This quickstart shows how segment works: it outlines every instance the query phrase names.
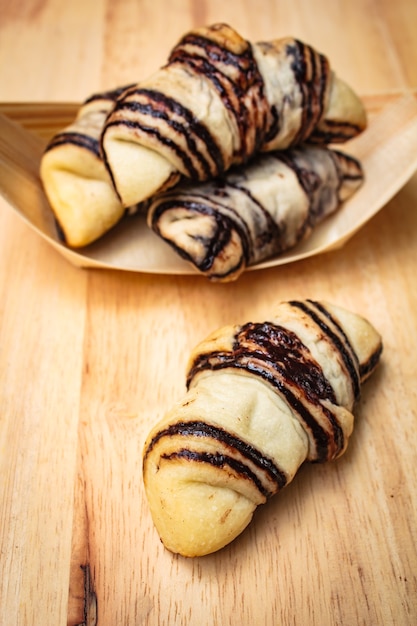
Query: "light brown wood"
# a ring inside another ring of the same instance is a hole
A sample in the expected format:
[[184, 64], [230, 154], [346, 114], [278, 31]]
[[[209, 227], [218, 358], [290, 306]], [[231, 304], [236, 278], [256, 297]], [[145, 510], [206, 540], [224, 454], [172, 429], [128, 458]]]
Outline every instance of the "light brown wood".
[[[0, 199], [0, 624], [97, 624], [101, 626], [256, 625], [412, 624], [417, 622], [417, 509], [415, 447], [417, 431], [417, 281], [417, 175], [340, 250], [289, 265], [245, 274], [233, 285], [216, 285], [194, 276], [162, 276], [74, 268], [29, 227]], [[259, 510], [247, 531], [229, 547], [209, 557], [188, 561], [164, 551], [151, 522], [141, 479], [141, 449], [149, 427], [183, 394], [185, 364], [192, 345], [221, 324], [265, 318], [279, 300], [300, 297], [326, 298], [368, 316], [384, 336], [382, 367], [366, 385], [357, 410], [356, 430], [345, 456], [330, 465], [304, 466], [289, 487]], [[193, 25], [227, 20], [249, 39], [257, 40], [292, 34], [314, 45], [329, 56], [337, 72], [377, 106], [381, 94], [417, 89], [417, 4], [411, 0], [353, 0], [343, 3], [328, 0], [164, 1], [49, 0], [13, 3], [0, 0], [0, 101], [7, 103], [70, 103], [61, 111], [64, 120], [73, 106], [95, 91], [136, 80], [156, 69], [181, 34]], [[36, 132], [45, 127], [33, 124], [23, 105], [20, 121]]]

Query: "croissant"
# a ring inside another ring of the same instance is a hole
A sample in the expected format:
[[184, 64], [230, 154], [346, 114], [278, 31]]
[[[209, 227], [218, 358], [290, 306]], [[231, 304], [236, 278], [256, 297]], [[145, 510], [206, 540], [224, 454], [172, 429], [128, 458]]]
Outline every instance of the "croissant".
[[361, 384], [371, 375], [379, 361], [382, 349], [381, 336], [367, 320], [343, 308], [324, 302], [306, 300], [281, 303], [270, 321], [225, 327], [212, 334], [192, 351], [188, 365], [186, 394], [149, 433], [143, 450], [143, 479], [153, 521], [164, 545], [168, 550], [187, 557], [202, 556], [219, 550], [238, 536], [250, 522], [256, 508], [290, 483], [303, 461], [326, 462], [337, 458], [345, 451], [353, 428], [353, 408], [360, 395]]
[[259, 156], [246, 166], [232, 169], [223, 178], [203, 183], [183, 184], [150, 200], [148, 215], [148, 225], [179, 254], [212, 280], [227, 281], [236, 279], [246, 267], [282, 253], [310, 235], [315, 226], [338, 208], [343, 201], [355, 192], [363, 180], [362, 168], [357, 160], [340, 152], [322, 147], [305, 145], [280, 152], [273, 152]]
[[177, 183], [180, 175], [200, 182], [221, 175], [233, 165], [244, 163], [258, 151], [280, 150], [304, 142], [325, 144], [345, 141], [362, 131], [366, 125], [366, 115], [362, 104], [352, 89], [334, 74], [326, 57], [297, 39], [289, 38], [251, 44], [225, 23], [199, 28], [187, 33], [172, 50], [167, 64], [147, 79], [128, 89], [117, 102], [106, 122], [102, 136], [104, 158], [122, 202], [126, 206], [145, 200], [164, 188]]
[[127, 86], [110, 91], [96, 94], [88, 98], [81, 107], [76, 118], [72, 124], [54, 136], [48, 144], [41, 160], [40, 174], [45, 191], [59, 227], [62, 237], [69, 246], [74, 247], [84, 246], [100, 237], [119, 221], [126, 211], [113, 187], [110, 176], [102, 160], [100, 150], [100, 138], [106, 117], [117, 99]]

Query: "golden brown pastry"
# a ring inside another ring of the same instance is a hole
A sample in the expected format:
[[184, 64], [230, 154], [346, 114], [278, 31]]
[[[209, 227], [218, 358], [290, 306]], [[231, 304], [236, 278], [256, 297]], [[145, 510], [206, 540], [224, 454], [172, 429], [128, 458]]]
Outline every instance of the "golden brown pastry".
[[344, 452], [353, 428], [353, 408], [360, 395], [361, 384], [370, 376], [379, 361], [382, 348], [381, 336], [367, 320], [342, 308], [323, 302], [306, 300], [280, 303], [273, 318], [262, 323], [248, 323], [242, 326], [228, 326], [215, 332], [193, 350], [188, 364], [187, 393], [150, 432], [144, 447], [143, 470], [145, 488], [153, 520], [163, 543], [169, 551], [190, 557], [206, 555], [222, 548], [239, 535], [249, 523], [256, 508], [291, 482], [303, 461], [326, 462], [337, 458]]
[[105, 159], [122, 202], [127, 206], [143, 201], [161, 190], [177, 183], [180, 175], [196, 181], [204, 181], [221, 175], [233, 165], [244, 163], [258, 151], [281, 150], [306, 141], [321, 144], [347, 141], [366, 127], [365, 111], [359, 99], [349, 86], [335, 76], [326, 57], [297, 39], [287, 38], [252, 45], [225, 23], [198, 28], [185, 35], [173, 49], [167, 64], [150, 77], [131, 88], [120, 98], [106, 122], [102, 139]]
[[363, 181], [362, 167], [357, 160], [340, 152], [323, 147], [305, 145], [283, 151], [259, 155], [248, 165], [231, 169], [224, 177], [204, 183], [184, 183], [151, 199], [148, 214], [148, 225], [179, 254], [212, 280], [225, 281], [234, 280], [249, 266], [282, 253], [308, 237], [316, 225], [339, 208], [342, 202], [354, 193]]
[[52, 138], [47, 147], [42, 159], [40, 173], [45, 191], [65, 242], [72, 247], [85, 246], [101, 236], [117, 223], [125, 213], [125, 209], [115, 191], [109, 174], [101, 158], [100, 145], [100, 138], [107, 114], [126, 87], [122, 87], [111, 91], [93, 95], [85, 101], [73, 123]]

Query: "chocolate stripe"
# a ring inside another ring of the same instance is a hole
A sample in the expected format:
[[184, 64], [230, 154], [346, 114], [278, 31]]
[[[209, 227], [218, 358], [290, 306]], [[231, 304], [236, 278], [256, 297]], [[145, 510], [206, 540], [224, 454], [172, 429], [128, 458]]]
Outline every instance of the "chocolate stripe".
[[277, 324], [266, 322], [264, 323], [249, 323], [243, 326], [236, 335], [234, 347], [234, 353], [237, 355], [248, 350], [257, 358], [262, 358], [268, 363], [288, 381], [293, 383], [300, 387], [309, 399], [314, 401], [318, 398], [329, 400], [332, 404], [336, 402], [334, 392], [318, 363], [314, 361], [308, 348], [301, 341], [295, 333]]
[[314, 63], [314, 58], [309, 48], [300, 41], [296, 39], [295, 46], [287, 48], [288, 52], [293, 55], [294, 59], [291, 67], [293, 71], [300, 90], [302, 94], [302, 121], [298, 132], [292, 143], [297, 144], [308, 135], [308, 129], [312, 123], [314, 102], [312, 90], [309, 90], [307, 80], [307, 67], [309, 62]]
[[[336, 404], [334, 391], [317, 363], [313, 360], [307, 347], [289, 330], [271, 323], [249, 324], [242, 327], [236, 335], [232, 351], [228, 352], [215, 351], [199, 355], [193, 363], [188, 373], [187, 382], [188, 387], [196, 374], [204, 369], [217, 370], [228, 368], [243, 369], [268, 381], [285, 399], [288, 404], [300, 419], [315, 445], [315, 460], [322, 462], [337, 455], [344, 446], [344, 437], [343, 430], [333, 412], [322, 404], [323, 399]], [[330, 432], [320, 424], [316, 416], [309, 410], [308, 405], [314, 406], [331, 430]], [[297, 398], [291, 387], [296, 387], [308, 404]]]
[[99, 141], [87, 135], [77, 132], [62, 132], [53, 137], [47, 146], [45, 152], [62, 145], [71, 144], [81, 148], [87, 149], [100, 159], [100, 152]]
[[[178, 154], [192, 178], [200, 178], [198, 172], [193, 163], [192, 158], [197, 159], [203, 168], [206, 177], [214, 176], [222, 172], [225, 168], [223, 157], [220, 149], [215, 140], [208, 130], [206, 126], [197, 119], [190, 110], [175, 100], [156, 90], [138, 88], [129, 92], [129, 97], [143, 97], [145, 101], [123, 99], [116, 104], [112, 119], [107, 125], [125, 124], [130, 127], [139, 129], [146, 133], [154, 134], [161, 143], [170, 147]], [[151, 125], [151, 119], [161, 119], [172, 129], [186, 140], [189, 154], [185, 153], [173, 140], [164, 136]], [[127, 110], [149, 118], [149, 122], [117, 119], [117, 112]], [[212, 161], [215, 169], [210, 165], [205, 157], [198, 148], [193, 135], [203, 142]], [[171, 119], [173, 114], [179, 119]]]
[[[247, 188], [243, 185], [231, 183], [227, 183], [228, 187], [235, 189], [244, 194], [249, 198], [253, 209], [261, 213], [267, 224], [266, 232], [264, 232], [262, 241], [257, 240], [256, 242], [251, 241], [251, 243], [257, 247], [262, 248], [267, 243], [271, 241], [280, 241], [282, 234], [282, 230], [277, 221], [275, 221], [271, 214], [262, 203], [257, 200]], [[270, 153], [278, 159], [279, 159], [279, 154]], [[254, 257], [252, 251], [250, 253], [250, 258]], [[228, 209], [232, 210], [232, 206], [229, 205]]]
[[[280, 152], [271, 152], [270, 155], [283, 163], [294, 172], [300, 185], [307, 196], [309, 201], [309, 209], [311, 208], [313, 191], [314, 192], [318, 185], [323, 183], [323, 179], [318, 179], [318, 176], [312, 168], [301, 167], [298, 159], [297, 158], [297, 151], [292, 149]], [[304, 229], [307, 224], [307, 220], [303, 225]]]
[[362, 164], [354, 157], [338, 150], [333, 149], [328, 153], [331, 154], [341, 180], [341, 184], [345, 181], [349, 180], [354, 181], [363, 181], [364, 175]]
[[310, 136], [308, 140], [312, 143], [322, 144], [339, 143], [343, 143], [359, 134], [363, 129], [357, 125], [351, 123], [339, 121], [326, 120], [322, 124], [322, 128], [316, 128]]
[[[222, 273], [220, 277], [225, 277], [229, 273], [236, 270], [243, 264], [248, 265], [253, 261], [255, 254], [255, 248], [258, 252], [267, 246], [274, 244], [274, 251], [280, 251], [283, 234], [279, 224], [275, 221], [270, 213], [252, 194], [245, 186], [245, 181], [238, 183], [227, 182], [227, 179], [218, 179], [206, 193], [203, 186], [201, 193], [197, 194], [185, 190], [184, 194], [171, 194], [164, 200], [156, 201], [156, 205], [152, 212], [152, 227], [157, 234], [163, 238], [184, 258], [194, 263], [196, 267], [202, 271], [209, 271], [230, 240], [233, 230], [238, 234], [243, 250], [241, 259], [234, 268]], [[210, 235], [200, 239], [207, 251], [203, 259], [192, 257], [181, 247], [177, 247], [174, 241], [163, 236], [159, 223], [163, 214], [178, 209], [185, 209], [190, 214], [194, 213], [211, 217], [215, 225]], [[236, 194], [242, 194], [248, 198], [242, 202], [249, 204], [251, 215], [248, 222], [236, 208]], [[248, 227], [252, 224], [252, 230]]]
[[[241, 55], [234, 53], [210, 39], [191, 33], [184, 37], [171, 53], [168, 63], [177, 63], [189, 66], [193, 71], [202, 75], [211, 82], [221, 98], [227, 110], [234, 116], [240, 134], [240, 146], [239, 159], [244, 162], [250, 154], [258, 149], [265, 139], [268, 105], [266, 101], [264, 90], [264, 82], [253, 54], [251, 46], [248, 41]], [[256, 125], [254, 146], [248, 146], [248, 130], [255, 120]], [[253, 102], [245, 102], [248, 92], [252, 93]], [[251, 114], [255, 113], [256, 120], [251, 119]]]
[[[213, 173], [209, 163], [202, 153], [199, 151], [193, 134], [203, 141], [208, 150], [217, 168], [221, 162], [222, 164], [220, 151], [204, 125], [199, 122], [190, 111], [173, 99], [155, 90], [143, 89], [136, 89], [133, 93], [137, 96], [145, 98], [145, 102], [135, 100], [131, 101], [123, 101], [117, 110], [129, 110], [144, 116], [156, 119], [162, 119], [176, 133], [185, 138], [189, 152], [194, 158], [198, 160], [204, 171], [205, 176], [208, 177]], [[188, 167], [194, 171], [193, 177], [198, 177], [197, 170], [193, 169], [192, 159], [190, 158]], [[172, 118], [172, 114], [180, 118], [181, 122]], [[143, 124], [146, 128], [147, 123]]]
[[[198, 55], [196, 52], [192, 54], [186, 50], [182, 49], [176, 49], [170, 58], [170, 64], [177, 63], [190, 67], [195, 73], [200, 74], [211, 81], [215, 89], [218, 93], [228, 109], [230, 109], [236, 114], [230, 97], [231, 91], [237, 96], [241, 95], [238, 91], [236, 86], [230, 78], [224, 74], [208, 59]], [[242, 70], [237, 63], [233, 63], [240, 72]], [[218, 63], [219, 58], [213, 60]], [[214, 55], [209, 53], [209, 57]], [[205, 46], [201, 47], [205, 50]]]
[[224, 469], [227, 465], [243, 479], [251, 481], [265, 498], [269, 498], [277, 492], [272, 492], [265, 488], [262, 483], [254, 473], [244, 464], [229, 456], [218, 453], [199, 452], [184, 448], [169, 454], [162, 454], [161, 458], [169, 461], [179, 459], [184, 459], [187, 461], [199, 463], [206, 463], [213, 467]]
[[376, 367], [380, 359], [381, 354], [383, 349], [382, 342], [378, 347], [378, 348], [370, 357], [366, 362], [360, 364], [360, 377], [362, 382], [371, 374]]
[[173, 50], [169, 58], [169, 63], [178, 60], [182, 61], [185, 58], [191, 58], [195, 52], [191, 53], [188, 47], [189, 45], [196, 49], [200, 48], [214, 66], [218, 65], [219, 63], [233, 67], [240, 71], [243, 63], [254, 63], [250, 46], [247, 41], [243, 54], [237, 54], [218, 44], [211, 39], [196, 33], [191, 32], [184, 36]]
[[[329, 455], [330, 438], [328, 434], [302, 402], [297, 398], [284, 381], [277, 376], [278, 371], [274, 363], [251, 352], [242, 353], [238, 356], [233, 353], [212, 352], [195, 361], [189, 379], [193, 378], [197, 372], [207, 369], [214, 371], [229, 368], [238, 370], [242, 369], [265, 380], [281, 394], [304, 426], [306, 430], [314, 441], [315, 447], [315, 457], [318, 462], [328, 461]], [[337, 435], [337, 449], [343, 448], [343, 432], [334, 422], [334, 418], [328, 409], [320, 405], [320, 410], [325, 414], [329, 421], [333, 422]], [[267, 363], [271, 368], [266, 367]], [[316, 407], [320, 404], [316, 402]]]
[[134, 87], [134, 84], [129, 84], [124, 86], [119, 87], [113, 90], [93, 94], [85, 100], [84, 104], [88, 104], [95, 101], [105, 100], [113, 103], [128, 89]]
[[328, 84], [329, 64], [327, 58], [314, 50], [309, 46], [298, 40], [295, 40], [294, 45], [287, 45], [287, 54], [293, 58], [291, 66], [296, 81], [302, 94], [302, 122], [299, 130], [292, 143], [297, 144], [308, 139], [323, 114], [324, 104], [326, 91]]
[[182, 160], [184, 167], [188, 172], [191, 178], [198, 178], [198, 173], [189, 157], [173, 140], [168, 137], [166, 137], [154, 129], [145, 127], [140, 123], [122, 119], [120, 120], [111, 120], [106, 125], [107, 129], [112, 126], [124, 126], [133, 129], [140, 129], [141, 132], [145, 134], [151, 135], [157, 139], [157, 141], [171, 150]]
[[[209, 270], [230, 240], [232, 229], [237, 230], [242, 241], [242, 245], [246, 261], [249, 259], [249, 238], [242, 222], [232, 221], [231, 218], [223, 214], [221, 210], [221, 205], [213, 206], [203, 201], [195, 200], [171, 200], [169, 199], [164, 202], [159, 203], [152, 216], [152, 228], [175, 249], [179, 255], [187, 260], [191, 261], [203, 272]], [[164, 213], [177, 208], [183, 208], [191, 213], [197, 213], [204, 215], [210, 216], [216, 224], [216, 232], [209, 238], [202, 240], [206, 251], [204, 258], [200, 262], [197, 258], [192, 257], [182, 248], [176, 246], [174, 242], [164, 237], [161, 232], [158, 226], [158, 222]], [[232, 272], [240, 266], [243, 261], [239, 261], [237, 267], [230, 270]]]
[[167, 427], [158, 432], [151, 440], [144, 454], [144, 463], [149, 454], [157, 443], [164, 437], [170, 437], [178, 435], [185, 437], [204, 437], [218, 441], [230, 448], [237, 451], [242, 457], [246, 458], [263, 472], [265, 472], [271, 481], [277, 485], [277, 490], [281, 489], [287, 484], [287, 478], [284, 472], [269, 458], [263, 455], [260, 451], [250, 444], [235, 436], [222, 428], [200, 421], [196, 421], [184, 422], [180, 421]]
[[327, 309], [317, 301], [309, 300], [306, 301], [317, 308], [331, 323], [338, 331], [342, 337], [343, 341], [340, 338], [316, 313], [303, 302], [292, 301], [290, 304], [301, 309], [310, 316], [313, 320], [327, 336], [332, 342], [339, 352], [345, 365], [351, 379], [354, 396], [355, 400], [359, 399], [361, 390], [360, 389], [359, 365], [357, 359], [356, 353], [350, 343], [348, 338], [343, 329]]

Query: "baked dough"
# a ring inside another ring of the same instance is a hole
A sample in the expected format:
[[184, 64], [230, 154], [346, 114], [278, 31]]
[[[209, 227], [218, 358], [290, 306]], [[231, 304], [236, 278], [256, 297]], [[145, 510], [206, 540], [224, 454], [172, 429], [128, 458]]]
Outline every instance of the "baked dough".
[[305, 142], [323, 144], [346, 141], [366, 128], [366, 115], [362, 104], [350, 87], [334, 75], [325, 56], [298, 40], [289, 38], [251, 44], [225, 23], [193, 30], [182, 38], [172, 51], [167, 64], [145, 81], [91, 96], [83, 105], [73, 123], [50, 140], [41, 162], [40, 175], [63, 240], [71, 247], [78, 248], [93, 242], [117, 224], [126, 212], [135, 212], [139, 204], [175, 185], [184, 177], [196, 181], [205, 181], [224, 174], [232, 166], [245, 163], [257, 152], [280, 150]]
[[162, 238], [179, 254], [210, 279], [220, 281], [234, 280], [249, 266], [282, 253], [309, 236], [315, 226], [338, 208], [362, 184], [363, 174], [360, 163], [355, 159], [340, 152], [323, 147], [303, 145], [299, 147], [258, 156], [249, 165], [231, 169], [223, 178], [203, 183], [184, 183], [152, 199], [148, 213], [148, 223], [155, 233]]
[[297, 39], [289, 38], [251, 44], [225, 23], [194, 29], [184, 36], [172, 50], [167, 64], [147, 79], [130, 88], [117, 102], [106, 122], [102, 139], [104, 157], [121, 200], [127, 206], [143, 201], [170, 185], [176, 184], [180, 175], [200, 182], [221, 175], [233, 165], [244, 163], [258, 151], [281, 150], [303, 142], [326, 144], [346, 141], [363, 130], [367, 123], [363, 105], [353, 90], [334, 74], [326, 57]]
[[72, 124], [54, 136], [48, 144], [41, 161], [40, 173], [43, 185], [63, 238], [68, 245], [75, 248], [87, 245], [101, 236], [117, 223], [125, 213], [125, 209], [115, 191], [108, 171], [101, 158], [100, 139], [106, 117], [117, 99], [128, 86], [93, 95], [87, 99], [81, 107], [76, 118]]
[[292, 480], [303, 461], [326, 462], [337, 458], [344, 452], [353, 428], [353, 408], [360, 395], [360, 386], [376, 368], [382, 349], [381, 337], [372, 325], [362, 317], [329, 303], [306, 300], [281, 303], [271, 319], [262, 323], [248, 323], [242, 326], [227, 326], [212, 334], [192, 351], [188, 365], [186, 396], [151, 430], [144, 447], [143, 470], [144, 483], [153, 520], [163, 543], [168, 550], [189, 557], [202, 556], [221, 549], [239, 535], [249, 523], [257, 506], [264, 503]]

